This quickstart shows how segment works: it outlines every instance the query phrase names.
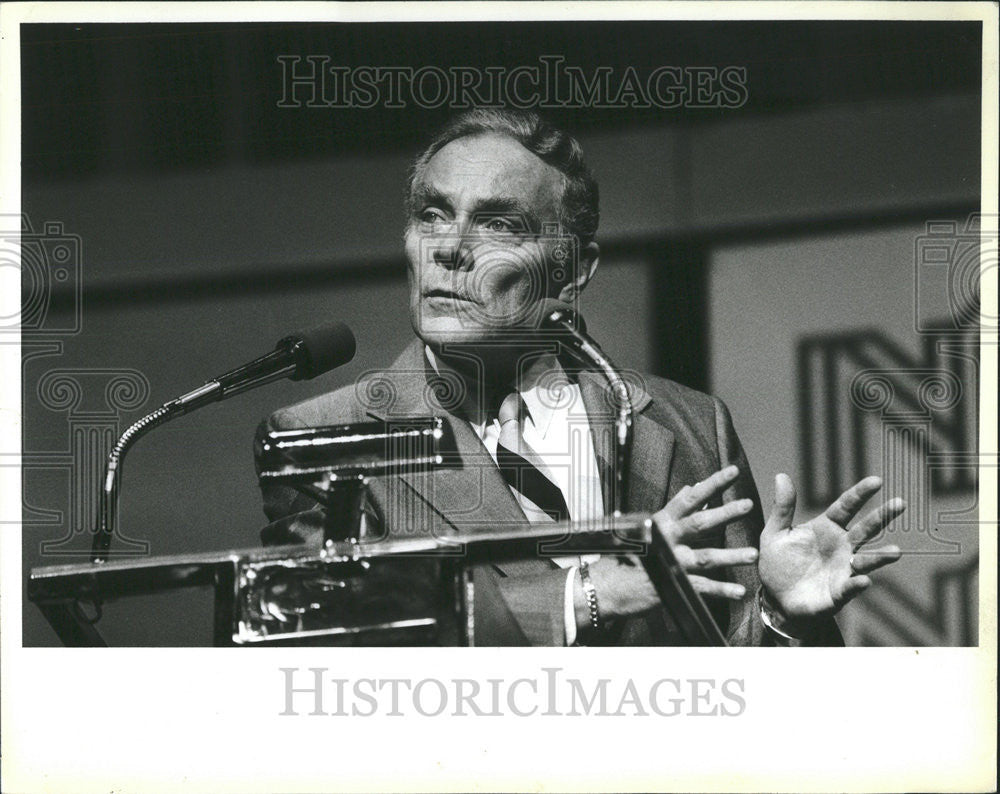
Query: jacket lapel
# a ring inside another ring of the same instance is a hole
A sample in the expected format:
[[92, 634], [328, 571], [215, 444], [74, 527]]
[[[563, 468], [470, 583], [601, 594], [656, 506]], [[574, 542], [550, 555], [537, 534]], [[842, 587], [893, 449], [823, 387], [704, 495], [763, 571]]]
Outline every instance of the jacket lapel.
[[[380, 393], [390, 395], [378, 405], [368, 407], [369, 415], [383, 421], [432, 416], [441, 417], [448, 423], [455, 441], [455, 450], [445, 451], [444, 465], [438, 468], [401, 474], [399, 478], [438, 514], [452, 529], [470, 532], [486, 528], [516, 528], [525, 526], [527, 520], [484, 445], [465, 419], [451, 412], [447, 399], [448, 388], [437, 390], [432, 387], [436, 374], [427, 364], [421, 341], [415, 340], [389, 369], [372, 374], [369, 383], [384, 387]], [[634, 406], [633, 435], [625, 509], [632, 512], [655, 512], [663, 507], [667, 499], [675, 441], [673, 433], [654, 418], [655, 409], [648, 391], [638, 382], [628, 382]], [[601, 476], [605, 511], [609, 513], [613, 504], [614, 410], [610, 402], [603, 377], [596, 373], [581, 370], [578, 378]]]
[[455, 530], [474, 532], [478, 529], [487, 529], [524, 527], [526, 519], [489, 453], [467, 420], [449, 411], [447, 381], [441, 379], [438, 389], [433, 388], [435, 374], [424, 357], [422, 342], [414, 341], [388, 370], [373, 374], [375, 380], [386, 387], [382, 393], [390, 395], [382, 406], [368, 408], [370, 416], [388, 422], [421, 417], [441, 417], [448, 423], [455, 441], [455, 450], [443, 450], [444, 466], [401, 474], [400, 479]]

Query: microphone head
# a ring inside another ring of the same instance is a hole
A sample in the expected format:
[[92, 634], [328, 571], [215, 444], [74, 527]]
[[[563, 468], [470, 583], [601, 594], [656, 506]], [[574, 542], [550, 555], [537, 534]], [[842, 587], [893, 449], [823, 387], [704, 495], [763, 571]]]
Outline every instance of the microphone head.
[[538, 325], [539, 329], [557, 330], [562, 331], [570, 329], [586, 333], [586, 324], [583, 318], [574, 307], [567, 303], [553, 298], [549, 298], [539, 302]]
[[350, 361], [356, 353], [356, 339], [348, 326], [340, 322], [332, 322], [291, 334], [280, 341], [278, 347], [285, 347], [292, 353], [296, 366], [295, 372], [289, 377], [293, 380], [305, 380], [313, 378]]

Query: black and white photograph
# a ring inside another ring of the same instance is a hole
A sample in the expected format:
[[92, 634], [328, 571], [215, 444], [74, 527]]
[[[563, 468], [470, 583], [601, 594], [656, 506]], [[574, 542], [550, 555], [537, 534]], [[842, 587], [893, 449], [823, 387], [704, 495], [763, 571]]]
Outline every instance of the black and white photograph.
[[[997, 5], [989, 3], [784, 4], [296, 3], [72, 4], [8, 3], [3, 10], [3, 505], [4, 791], [996, 790]], [[155, 721], [156, 743], [138, 736]]]

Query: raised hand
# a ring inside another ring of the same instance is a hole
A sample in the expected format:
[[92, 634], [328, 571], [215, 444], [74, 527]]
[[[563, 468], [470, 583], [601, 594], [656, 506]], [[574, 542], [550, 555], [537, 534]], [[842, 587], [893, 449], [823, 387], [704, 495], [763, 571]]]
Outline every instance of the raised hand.
[[[713, 498], [725, 491], [740, 475], [737, 467], [731, 466], [694, 485], [682, 488], [666, 506], [652, 517], [657, 528], [670, 544], [679, 563], [686, 571], [695, 590], [704, 596], [740, 601], [746, 594], [745, 588], [739, 584], [715, 580], [703, 575], [707, 571], [733, 566], [754, 564], [758, 557], [757, 549], [751, 547], [734, 549], [716, 548], [693, 548], [689, 545], [693, 540], [723, 528], [730, 522], [747, 514], [754, 508], [750, 499], [732, 501], [718, 508], [701, 509]], [[606, 555], [591, 567], [592, 579], [599, 595], [602, 614], [608, 619], [637, 614], [660, 605], [659, 596], [643, 567], [620, 565], [614, 556]], [[585, 627], [589, 621], [588, 608], [578, 580], [574, 601], [578, 626]]]
[[693, 485], [682, 488], [664, 508], [653, 516], [656, 526], [671, 546], [679, 563], [689, 575], [689, 579], [695, 590], [704, 596], [740, 600], [746, 595], [744, 586], [735, 583], [719, 581], [700, 575], [706, 571], [751, 564], [758, 560], [758, 552], [754, 547], [734, 548], [692, 548], [689, 544], [700, 537], [723, 528], [729, 523], [749, 513], [753, 507], [753, 500], [745, 499], [728, 502], [717, 508], [703, 509], [710, 500], [724, 492], [740, 475], [737, 466], [730, 466]]
[[898, 559], [902, 551], [893, 544], [876, 550], [863, 550], [864, 546], [905, 510], [905, 503], [900, 499], [894, 499], [869, 512], [849, 530], [848, 525], [868, 500], [881, 489], [882, 481], [877, 477], [865, 478], [846, 491], [822, 514], [803, 524], [793, 525], [796, 497], [794, 485], [788, 475], [778, 474], [775, 483], [775, 502], [761, 537], [759, 572], [768, 606], [777, 611], [778, 628], [796, 636], [808, 633], [816, 619], [832, 615], [872, 584], [867, 574]]

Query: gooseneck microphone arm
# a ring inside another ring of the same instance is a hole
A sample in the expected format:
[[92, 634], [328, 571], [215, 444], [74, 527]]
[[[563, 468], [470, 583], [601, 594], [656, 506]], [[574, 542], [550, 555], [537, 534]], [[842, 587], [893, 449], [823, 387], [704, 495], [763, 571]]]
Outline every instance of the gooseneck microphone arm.
[[[633, 431], [633, 404], [625, 381], [605, 353], [587, 334], [583, 321], [568, 304], [548, 299], [542, 307], [540, 328], [558, 332], [561, 340], [577, 358], [601, 372], [611, 388], [617, 404], [614, 485], [613, 502], [615, 519], [623, 514], [629, 476], [628, 463]], [[679, 564], [670, 543], [662, 533], [654, 530], [651, 534], [650, 547], [639, 555], [639, 559], [664, 606], [689, 644], [699, 646], [726, 646], [726, 641], [712, 615], [690, 583], [683, 568]]]
[[617, 409], [615, 423], [615, 446], [614, 487], [612, 492], [613, 515], [617, 517], [623, 514], [629, 478], [628, 465], [632, 441], [633, 419], [633, 406], [627, 385], [615, 366], [595, 341], [587, 334], [583, 321], [569, 305], [555, 300], [546, 301], [542, 312], [541, 327], [559, 331], [563, 342], [578, 359], [599, 371], [605, 378], [614, 396]]
[[[114, 520], [118, 501], [122, 466], [126, 453], [141, 437], [160, 425], [208, 404], [292, 374], [297, 369], [294, 362], [284, 364], [289, 352], [279, 347], [273, 352], [256, 360], [250, 364], [214, 379], [180, 397], [170, 401], [132, 424], [119, 438], [109, 453], [104, 481], [99, 500], [98, 528], [93, 542], [91, 558], [92, 562], [101, 562], [106, 559], [114, 532]], [[234, 376], [241, 371], [246, 371], [247, 377], [240, 379]]]
[[139, 438], [154, 428], [172, 419], [177, 413], [172, 413], [167, 403], [131, 425], [118, 439], [109, 454], [106, 466], [104, 481], [99, 497], [99, 508], [98, 525], [92, 545], [91, 562], [98, 563], [106, 561], [114, 530], [114, 517], [118, 502], [121, 467], [126, 452]]
[[113, 536], [124, 458], [129, 449], [144, 435], [162, 424], [206, 405], [286, 377], [296, 380], [309, 379], [351, 360], [357, 348], [351, 330], [341, 323], [332, 323], [286, 337], [279, 341], [274, 351], [226, 373], [179, 397], [169, 401], [131, 425], [118, 439], [108, 455], [103, 485], [99, 497], [97, 530], [92, 545], [91, 562], [98, 563], [106, 561]]

